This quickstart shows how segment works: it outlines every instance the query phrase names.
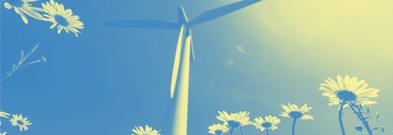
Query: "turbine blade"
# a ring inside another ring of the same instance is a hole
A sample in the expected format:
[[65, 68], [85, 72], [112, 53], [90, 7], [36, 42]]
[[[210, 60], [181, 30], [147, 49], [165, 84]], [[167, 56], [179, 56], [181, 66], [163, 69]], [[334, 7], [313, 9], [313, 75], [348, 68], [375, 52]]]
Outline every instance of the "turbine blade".
[[173, 29], [178, 28], [178, 24], [176, 23], [169, 22], [157, 20], [119, 20], [121, 21], [117, 21], [107, 22], [103, 23], [103, 25], [113, 27], [127, 27], [144, 28], [152, 28], [169, 29]]
[[182, 6], [181, 5], [178, 9], [178, 22], [181, 23], [185, 23], [189, 22], [189, 20], [185, 11], [184, 7]]
[[189, 36], [190, 40], [191, 54], [191, 60], [192, 62], [196, 60], [195, 51], [193, 40], [191, 30], [188, 32], [190, 33]]
[[180, 61], [182, 46], [184, 45], [182, 45], [184, 41], [185, 25], [182, 25], [180, 29], [180, 33], [178, 39], [178, 41], [176, 49], [174, 61], [172, 75], [171, 79], [170, 94], [170, 98], [173, 98], [175, 92], [177, 81], [179, 71]]
[[194, 19], [190, 22], [191, 25], [195, 25], [203, 23], [208, 21], [213, 20], [222, 16], [229, 14], [233, 12], [249, 6], [257, 2], [262, 1], [260, 0], [242, 0], [242, 1], [230, 4], [225, 6], [210, 10], [202, 14]]

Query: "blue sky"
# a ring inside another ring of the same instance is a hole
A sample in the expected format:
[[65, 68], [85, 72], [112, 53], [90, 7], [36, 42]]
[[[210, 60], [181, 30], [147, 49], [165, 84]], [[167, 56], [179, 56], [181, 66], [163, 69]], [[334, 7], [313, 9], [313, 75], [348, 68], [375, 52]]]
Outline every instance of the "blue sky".
[[[320, 83], [328, 76], [345, 75], [355, 75], [365, 80], [372, 86], [382, 90], [377, 104], [372, 106], [373, 110], [382, 114], [384, 124], [390, 134], [389, 128], [393, 125], [393, 111], [388, 104], [392, 102], [392, 85], [393, 51], [391, 35], [393, 19], [390, 14], [393, 10], [389, 8], [393, 3], [387, 0], [354, 3], [322, 0], [318, 2], [307, 0], [266, 0], [251, 7], [207, 23], [193, 27], [194, 41], [197, 59], [191, 66], [189, 114], [189, 135], [207, 134], [207, 126], [218, 122], [215, 118], [217, 111], [227, 111], [232, 112], [249, 111], [253, 117], [271, 114], [277, 115], [281, 110], [280, 105], [289, 102], [300, 104], [308, 103], [313, 107], [312, 114], [316, 119], [312, 121], [302, 121], [298, 127], [298, 132], [304, 135], [324, 135], [339, 134], [336, 108], [327, 106], [327, 98], [323, 97], [318, 89]], [[11, 78], [1, 84], [1, 109], [11, 113], [21, 113], [29, 117], [33, 124], [30, 130], [21, 134], [42, 135], [67, 135], [71, 134], [84, 135], [114, 135], [129, 134], [134, 126], [148, 124], [164, 132], [170, 129], [171, 103], [169, 99], [169, 88], [172, 63], [176, 45], [178, 32], [174, 30], [167, 30], [105, 27], [101, 24], [106, 21], [125, 19], [159, 19], [176, 22], [178, 1], [141, 0], [135, 1], [129, 0], [101, 1], [94, 0], [72, 1], [57, 0], [80, 16], [86, 27], [78, 39], [71, 34], [57, 35], [55, 31], [49, 29], [49, 23], [34, 20], [28, 25], [23, 24], [19, 16], [2, 8], [1, 13], [1, 73], [5, 73], [18, 59], [20, 50], [30, 50], [42, 37], [46, 37], [39, 49], [32, 57], [38, 58], [44, 56], [48, 59], [47, 63], [33, 65], [19, 71]], [[234, 2], [236, 0], [183, 0], [190, 19], [207, 10]], [[277, 134], [290, 134], [290, 120], [283, 119]], [[346, 118], [349, 126], [356, 122], [349, 112]], [[246, 132], [255, 134], [254, 128], [248, 127]], [[238, 50], [237, 46], [244, 47], [245, 53]]]

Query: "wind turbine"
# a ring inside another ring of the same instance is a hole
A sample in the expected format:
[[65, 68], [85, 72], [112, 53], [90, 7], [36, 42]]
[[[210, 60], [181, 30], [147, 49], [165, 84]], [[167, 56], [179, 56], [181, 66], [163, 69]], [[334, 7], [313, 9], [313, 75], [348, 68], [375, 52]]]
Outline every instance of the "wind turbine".
[[184, 8], [181, 4], [178, 9], [178, 21], [175, 23], [158, 20], [128, 20], [109, 22], [104, 24], [108, 26], [119, 27], [127, 27], [150, 28], [173, 29], [179, 29], [179, 35], [174, 59], [173, 66], [170, 88], [170, 97], [171, 99], [175, 98], [175, 108], [172, 135], [187, 135], [188, 106], [190, 66], [190, 62], [195, 60], [195, 53], [192, 38], [191, 26], [193, 26], [207, 22], [228, 14], [238, 10], [249, 6], [262, 0], [243, 0], [238, 2], [237, 2], [221, 7], [210, 10], [202, 14], [191, 20], [189, 20]]

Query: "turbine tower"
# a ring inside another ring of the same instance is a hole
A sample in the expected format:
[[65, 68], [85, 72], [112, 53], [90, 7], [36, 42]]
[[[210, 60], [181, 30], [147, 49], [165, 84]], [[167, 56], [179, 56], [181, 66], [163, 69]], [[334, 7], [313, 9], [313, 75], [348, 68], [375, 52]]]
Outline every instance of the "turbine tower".
[[191, 26], [193, 26], [207, 22], [228, 14], [238, 10], [249, 6], [262, 0], [243, 0], [225, 6], [210, 10], [198, 16], [192, 20], [188, 19], [185, 9], [182, 5], [179, 6], [178, 11], [178, 21], [173, 23], [159, 20], [126, 20], [110, 22], [104, 23], [105, 25], [115, 27], [127, 27], [150, 28], [173, 29], [179, 29], [179, 35], [174, 58], [172, 74], [170, 86], [170, 98], [174, 100], [175, 104], [174, 117], [173, 124], [172, 135], [187, 135], [188, 107], [189, 87], [190, 69], [190, 65], [191, 61], [195, 60], [195, 53], [192, 38]]

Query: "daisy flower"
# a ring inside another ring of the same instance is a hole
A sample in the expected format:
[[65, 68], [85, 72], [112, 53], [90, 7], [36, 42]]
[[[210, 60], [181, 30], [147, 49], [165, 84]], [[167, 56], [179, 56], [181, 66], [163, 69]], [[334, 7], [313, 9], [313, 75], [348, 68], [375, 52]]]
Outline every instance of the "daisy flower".
[[267, 135], [269, 135], [269, 130], [277, 130], [278, 128], [277, 124], [278, 125], [281, 122], [279, 118], [274, 116], [268, 115], [270, 116], [266, 116], [263, 118], [264, 117], [259, 117], [255, 118], [254, 122], [254, 126], [261, 131], [267, 130], [266, 131]]
[[360, 80], [356, 77], [351, 77], [347, 75], [344, 77], [337, 75], [337, 80], [333, 80], [330, 76], [324, 83], [320, 84], [320, 88], [323, 92], [322, 95], [328, 97], [330, 106], [335, 105], [340, 105], [338, 113], [338, 117], [342, 135], [345, 135], [345, 130], [342, 117], [343, 115], [343, 108], [349, 106], [357, 117], [362, 123], [369, 135], [373, 134], [371, 129], [367, 120], [364, 116], [361, 110], [362, 106], [367, 105], [371, 105], [377, 102], [370, 99], [378, 97], [379, 90], [375, 88], [369, 88], [367, 83], [363, 80]]
[[145, 127], [140, 126], [136, 127], [133, 129], [132, 130], [133, 133], [130, 135], [160, 135], [159, 132], [160, 131], [155, 130], [151, 127], [147, 125], [145, 125]]
[[210, 134], [219, 135], [221, 135], [228, 132], [228, 130], [229, 130], [227, 126], [222, 124], [216, 124], [212, 125], [208, 127], [209, 131]]
[[11, 117], [10, 121], [13, 127], [14, 126], [18, 126], [20, 130], [20, 131], [24, 131], [28, 130], [28, 125], [29, 127], [32, 123], [26, 118], [21, 115], [12, 115], [12, 119]]
[[306, 113], [309, 113], [312, 108], [313, 107], [310, 107], [306, 104], [300, 107], [298, 105], [294, 104], [292, 104], [288, 103], [288, 105], [282, 105], [283, 111], [280, 115], [283, 117], [295, 119], [309, 120], [313, 120], [314, 118], [310, 115]]
[[289, 104], [287, 105], [282, 105], [283, 111], [280, 115], [283, 117], [290, 118], [294, 119], [293, 120], [292, 127], [292, 135], [295, 135], [295, 126], [298, 119], [307, 120], [313, 120], [314, 118], [309, 114], [308, 114], [312, 108], [313, 107], [310, 107], [306, 104], [300, 107], [298, 105], [294, 104], [287, 103]]
[[44, 17], [48, 18], [46, 19], [53, 24], [49, 27], [52, 29], [55, 28], [57, 29], [57, 33], [60, 34], [63, 30], [67, 32], [67, 33], [71, 32], [75, 34], [76, 38], [80, 32], [79, 29], [84, 29], [84, 25], [80, 20], [79, 16], [75, 15], [73, 15], [73, 13], [71, 9], [65, 9], [63, 4], [59, 4], [53, 0], [49, 0], [51, 1], [42, 4], [44, 14], [45, 12]]
[[25, 24], [28, 24], [29, 22], [27, 18], [27, 16], [29, 16], [35, 19], [42, 20], [44, 20], [44, 17], [38, 12], [42, 10], [41, 8], [33, 7], [32, 4], [33, 2], [37, 2], [39, 0], [6, 0], [5, 4], [4, 2], [4, 7], [9, 10], [13, 9], [15, 12], [15, 13], [19, 14], [22, 20]]
[[323, 91], [322, 95], [328, 97], [329, 99], [329, 104], [330, 106], [335, 105], [351, 103], [365, 105], [369, 105], [374, 104], [377, 102], [370, 99], [378, 97], [379, 90], [374, 88], [369, 88], [367, 83], [363, 80], [360, 80], [356, 77], [351, 77], [347, 75], [344, 77], [338, 75], [336, 80], [331, 79], [333, 78], [328, 77], [328, 79], [326, 79], [324, 83], [320, 84], [320, 88], [319, 89]]
[[4, 132], [0, 133], [0, 135], [6, 135], [7, 133], [8, 132]]
[[219, 114], [219, 116], [216, 116], [217, 119], [223, 122], [224, 122], [225, 125], [230, 125], [228, 126], [232, 129], [242, 126], [245, 126], [250, 124], [249, 112], [244, 112], [246, 111], [236, 113], [232, 113], [230, 114], [224, 111], [220, 112], [218, 112]]

